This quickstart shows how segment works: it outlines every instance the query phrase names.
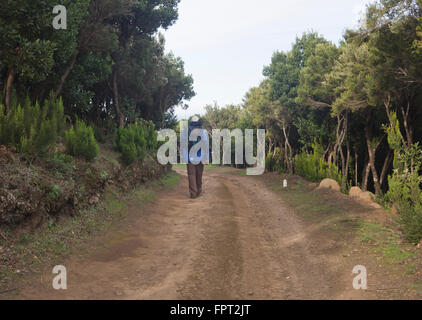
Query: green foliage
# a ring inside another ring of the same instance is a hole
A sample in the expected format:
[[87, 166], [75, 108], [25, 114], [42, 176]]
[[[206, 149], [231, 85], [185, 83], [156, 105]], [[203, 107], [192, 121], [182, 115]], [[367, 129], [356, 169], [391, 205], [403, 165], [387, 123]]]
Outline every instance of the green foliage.
[[295, 173], [311, 181], [315, 182], [319, 182], [326, 178], [330, 178], [336, 180], [341, 186], [343, 183], [341, 174], [338, 169], [334, 164], [329, 164], [323, 160], [323, 151], [322, 147], [318, 144], [314, 142], [313, 148], [313, 152], [309, 154], [303, 152], [299, 154], [295, 157]]
[[266, 169], [270, 172], [277, 172], [281, 173], [285, 172], [285, 170], [283, 166], [283, 156], [282, 152], [280, 148], [275, 148], [275, 152], [267, 154], [266, 159]]
[[139, 121], [134, 124], [129, 125], [125, 128], [119, 128], [117, 132], [115, 141], [117, 148], [122, 154], [123, 161], [127, 164], [130, 164], [139, 159], [143, 160], [148, 152], [155, 152], [158, 146], [157, 135], [153, 123], [145, 121]]
[[389, 189], [384, 198], [388, 202], [395, 205], [399, 213], [398, 220], [402, 229], [409, 241], [417, 243], [422, 239], [422, 190], [421, 188], [422, 178], [419, 174], [419, 170], [422, 166], [422, 150], [417, 142], [410, 147], [403, 146], [402, 137], [398, 121], [395, 112], [390, 115], [392, 124], [385, 129], [388, 135], [388, 142], [395, 152], [394, 166], [395, 168], [392, 175], [388, 180]]
[[95, 139], [94, 135], [94, 131], [92, 127], [88, 126], [82, 121], [77, 120], [75, 128], [72, 126], [69, 130], [65, 132], [65, 142], [68, 153], [74, 156], [81, 157], [88, 161], [92, 161], [98, 155], [99, 149], [98, 143]]
[[18, 152], [27, 152], [39, 154], [47, 153], [55, 144], [60, 136], [62, 135], [65, 123], [63, 103], [61, 99], [56, 99], [50, 94], [50, 98], [45, 101], [42, 109], [39, 104], [32, 105], [28, 96], [23, 105], [17, 104], [12, 105], [8, 117], [3, 114], [4, 106], [0, 104], [0, 144], [12, 146], [16, 148]]
[[61, 193], [61, 189], [58, 185], [52, 184], [49, 189], [48, 196], [51, 200], [56, 201], [58, 199], [59, 199]]
[[64, 174], [66, 175], [71, 173], [74, 169], [74, 159], [70, 155], [59, 153], [54, 153], [49, 155], [48, 155], [44, 158], [50, 170], [52, 170], [59, 174]]
[[[152, 1], [130, 0], [62, 0], [58, 2], [53, 0], [36, 1], [24, 0], [4, 0], [0, 7], [0, 75], [0, 91], [8, 94], [15, 88], [20, 99], [27, 94], [34, 100], [43, 101], [51, 90], [62, 97], [68, 115], [93, 119], [98, 125], [101, 119], [113, 119], [117, 112], [115, 106], [118, 102], [123, 118], [131, 122], [140, 117], [150, 119], [158, 125], [171, 123], [174, 119], [172, 114], [176, 106], [188, 107], [183, 102], [194, 96], [192, 76], [185, 73], [183, 61], [178, 57], [166, 53], [164, 39], [159, 33], [159, 29], [166, 29], [175, 23], [178, 17], [178, 8], [179, 0], [156, 0]], [[52, 21], [55, 16], [51, 10], [58, 4], [65, 6], [67, 10], [67, 30], [55, 30], [52, 26]], [[104, 141], [100, 131], [96, 130], [100, 139]], [[9, 113], [9, 106], [2, 111]], [[115, 78], [117, 88], [113, 88]]]
[[389, 189], [385, 197], [389, 202], [394, 204], [398, 210], [399, 214], [398, 219], [402, 229], [409, 241], [417, 244], [422, 238], [422, 191], [420, 187], [422, 180], [422, 176], [419, 176], [417, 172], [410, 173], [407, 169], [400, 173], [399, 170], [395, 170], [393, 174], [389, 179]]

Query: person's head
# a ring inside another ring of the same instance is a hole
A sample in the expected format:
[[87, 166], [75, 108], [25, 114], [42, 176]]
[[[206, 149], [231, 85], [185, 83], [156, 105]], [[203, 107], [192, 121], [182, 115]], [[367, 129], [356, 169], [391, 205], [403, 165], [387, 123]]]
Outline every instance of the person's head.
[[202, 125], [202, 120], [196, 115], [191, 118], [190, 125], [196, 127], [201, 127]]

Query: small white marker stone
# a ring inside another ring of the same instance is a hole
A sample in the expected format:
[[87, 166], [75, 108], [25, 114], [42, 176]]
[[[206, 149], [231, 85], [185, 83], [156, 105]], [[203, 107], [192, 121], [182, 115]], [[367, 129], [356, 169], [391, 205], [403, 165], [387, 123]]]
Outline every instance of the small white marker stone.
[[287, 180], [285, 178], [283, 181], [283, 187], [286, 188], [287, 188], [288, 184]]

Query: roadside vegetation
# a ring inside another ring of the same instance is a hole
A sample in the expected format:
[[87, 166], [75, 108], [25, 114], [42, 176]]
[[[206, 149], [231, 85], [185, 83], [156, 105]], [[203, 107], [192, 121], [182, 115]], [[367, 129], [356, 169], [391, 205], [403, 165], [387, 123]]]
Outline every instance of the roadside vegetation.
[[[407, 241], [401, 229], [392, 216], [382, 210], [367, 207], [364, 203], [360, 203], [344, 194], [314, 189], [316, 185], [296, 175], [268, 173], [260, 179], [276, 193], [280, 195], [284, 202], [298, 214], [309, 227], [309, 232], [315, 235], [321, 233], [335, 243], [340, 250], [339, 255], [344, 257], [345, 268], [358, 264], [364, 264], [371, 274], [370, 287], [387, 299], [409, 299], [420, 298], [422, 294], [422, 271], [419, 266], [422, 262], [422, 257], [420, 249]], [[289, 183], [288, 187], [284, 189], [281, 180], [288, 179]]]
[[[159, 30], [170, 28], [178, 19], [178, 0], [154, 0], [150, 1], [126, 0], [65, 0], [60, 2], [67, 10], [67, 29], [57, 31], [52, 25], [56, 1], [20, 1], [3, 1], [0, 10], [0, 135], [0, 286], [27, 269], [20, 264], [29, 264], [29, 270], [34, 271], [45, 261], [45, 257], [67, 253], [79, 239], [105, 225], [109, 225], [115, 216], [126, 210], [125, 198], [110, 196], [110, 190], [125, 194], [169, 172], [170, 167], [161, 166], [156, 162], [157, 130], [165, 126], [172, 127], [175, 122], [174, 109], [194, 97], [193, 78], [184, 72], [184, 63], [180, 58], [165, 52], [165, 40]], [[142, 203], [153, 197], [148, 190], [147, 194], [140, 193], [139, 198]], [[171, 184], [171, 178], [166, 177], [162, 183]], [[106, 203], [104, 210], [97, 209], [100, 203]]]
[[266, 170], [300, 175], [313, 182], [318, 182], [327, 177], [337, 181], [346, 194], [353, 185], [374, 193], [382, 204], [398, 214], [397, 220], [403, 233], [411, 243], [419, 243], [422, 239], [422, 150], [421, 146], [422, 140], [422, 75], [422, 2], [414, 0], [378, 0], [369, 5], [359, 27], [345, 32], [343, 41], [337, 46], [315, 32], [305, 33], [293, 43], [291, 50], [275, 52], [270, 63], [263, 71], [265, 78], [260, 85], [247, 91], [242, 105], [232, 105], [221, 108], [217, 105], [207, 107], [205, 122], [208, 129], [219, 128], [262, 128], [267, 130], [267, 147]]
[[[184, 73], [184, 64], [181, 59], [165, 52], [165, 40], [159, 31], [173, 25], [178, 19], [178, 1], [88, 0], [68, 0], [60, 2], [67, 10], [67, 30], [57, 30], [52, 27], [54, 1], [5, 1], [0, 9], [0, 141], [0, 228], [18, 227], [22, 224], [32, 224], [30, 232], [62, 215], [76, 214], [79, 210], [100, 200], [106, 184], [118, 182], [125, 187], [133, 184], [133, 177], [138, 178], [141, 185], [162, 171], [151, 164], [157, 149], [157, 130], [165, 126], [170, 127], [175, 123], [174, 109], [194, 96], [192, 77]], [[113, 154], [108, 160], [103, 157]]]

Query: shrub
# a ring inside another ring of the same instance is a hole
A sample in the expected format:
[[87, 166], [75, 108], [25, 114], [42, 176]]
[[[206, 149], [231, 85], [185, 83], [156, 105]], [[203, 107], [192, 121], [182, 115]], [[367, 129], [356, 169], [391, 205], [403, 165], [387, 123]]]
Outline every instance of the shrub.
[[76, 126], [72, 126], [69, 130], [65, 132], [65, 142], [66, 148], [68, 153], [74, 156], [81, 157], [88, 161], [92, 161], [98, 154], [99, 148], [97, 141], [95, 140], [93, 128], [87, 125], [82, 121], [77, 120]]
[[417, 243], [422, 240], [422, 192], [420, 185], [422, 182], [422, 176], [418, 175], [417, 171], [411, 172], [407, 170], [401, 172], [395, 169], [393, 175], [389, 179], [389, 189], [384, 198], [389, 202], [394, 204], [397, 208], [399, 213], [398, 220], [402, 230], [410, 242]]
[[313, 152], [310, 154], [303, 152], [295, 157], [295, 173], [313, 182], [319, 182], [326, 178], [330, 178], [335, 180], [341, 185], [343, 185], [343, 181], [342, 176], [337, 167], [333, 164], [328, 164], [323, 158], [323, 151], [320, 145], [315, 143], [313, 146]]
[[398, 211], [398, 221], [402, 230], [410, 242], [417, 243], [422, 240], [422, 192], [421, 188], [422, 178], [419, 174], [422, 163], [422, 150], [418, 142], [409, 147], [402, 143], [402, 137], [396, 113], [390, 113], [390, 119], [392, 119], [390, 126], [385, 128], [388, 135], [388, 141], [390, 146], [394, 151], [394, 170], [392, 175], [388, 179], [389, 189], [385, 196], [385, 200], [390, 203], [395, 205]]
[[283, 166], [283, 158], [282, 160], [283, 155], [280, 149], [281, 148], [276, 148], [274, 153], [269, 153], [266, 158], [266, 169], [270, 172], [277, 172], [281, 173], [285, 172], [285, 170]]
[[49, 151], [54, 145], [63, 132], [65, 123], [64, 110], [63, 104], [61, 99], [56, 100], [52, 94], [44, 103], [42, 109], [39, 104], [32, 105], [28, 96], [26, 98], [23, 106], [13, 99], [15, 104], [12, 104], [8, 115], [4, 116], [4, 106], [0, 104], [0, 144], [16, 147], [17, 151], [22, 153], [27, 152], [43, 154]]
[[126, 164], [130, 164], [139, 159], [144, 159], [148, 152], [155, 152], [158, 146], [157, 139], [157, 133], [155, 130], [154, 126], [151, 122], [139, 121], [134, 124], [130, 124], [125, 128], [118, 129], [115, 141], [117, 148], [122, 155], [123, 160]]

